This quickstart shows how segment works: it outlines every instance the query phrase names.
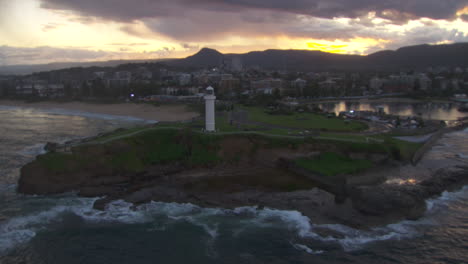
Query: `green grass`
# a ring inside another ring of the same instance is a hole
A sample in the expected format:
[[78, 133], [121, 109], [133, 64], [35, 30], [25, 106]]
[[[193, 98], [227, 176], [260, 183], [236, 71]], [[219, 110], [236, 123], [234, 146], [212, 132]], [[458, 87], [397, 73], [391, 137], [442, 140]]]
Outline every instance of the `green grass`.
[[[335, 151], [341, 153], [359, 152], [364, 153], [389, 153], [395, 160], [410, 161], [414, 154], [423, 144], [417, 143], [411, 143], [395, 139], [389, 135], [377, 135], [369, 137], [383, 142], [367, 141], [368, 136], [360, 135], [352, 135], [328, 132], [322, 132], [319, 137], [294, 137], [300, 130], [274, 129], [266, 130], [252, 126], [242, 126], [238, 128], [229, 124], [226, 117], [219, 117], [217, 123], [220, 133], [200, 133], [200, 128], [189, 129], [195, 123], [164, 123], [151, 127], [137, 127], [113, 132], [98, 138], [91, 142], [77, 146], [72, 149], [73, 154], [55, 153], [48, 153], [38, 157], [38, 161], [43, 163], [44, 167], [54, 173], [64, 173], [87, 168], [93, 169], [100, 166], [104, 169], [110, 169], [117, 172], [139, 172], [151, 165], [172, 163], [176, 162], [188, 166], [210, 166], [225, 162], [233, 162], [241, 160], [240, 156], [224, 160], [218, 155], [220, 148], [220, 142], [230, 136], [248, 138], [253, 145], [250, 151], [238, 155], [252, 155], [259, 148], [296, 148], [304, 144], [310, 144], [320, 151]], [[300, 166], [324, 175], [332, 175], [353, 173], [373, 165], [368, 161], [350, 160], [337, 154], [325, 153], [317, 160], [302, 159], [297, 161]], [[251, 131], [244, 131], [247, 127]]]
[[125, 152], [119, 153], [112, 157], [111, 160], [112, 164], [114, 168], [121, 168], [125, 171], [129, 171], [136, 172], [142, 171], [144, 169], [144, 165], [141, 159], [140, 160], [134, 151], [129, 151]]
[[287, 127], [295, 129], [314, 130], [319, 130], [338, 131], [342, 132], [349, 131], [361, 131], [368, 128], [366, 124], [356, 121], [352, 121], [348, 123], [341, 119], [337, 118], [328, 118], [324, 115], [309, 113], [295, 113], [291, 115], [269, 115], [264, 108], [256, 107], [248, 107], [242, 106], [241, 109], [248, 111], [248, 116], [249, 120], [268, 124]]
[[340, 141], [341, 140], [345, 141], [364, 142], [372, 142], [372, 140], [370, 140], [368, 141], [367, 138], [373, 138], [363, 135], [351, 135], [347, 134], [331, 133], [320, 133], [319, 138], [322, 139], [336, 140]]
[[399, 150], [400, 160], [406, 161], [410, 161], [415, 153], [424, 145], [424, 143], [420, 143], [408, 142], [392, 138], [391, 139], [387, 139], [387, 143], [388, 142], [394, 146], [394, 148], [398, 149]]
[[66, 172], [70, 169], [68, 165], [68, 164], [74, 160], [74, 156], [69, 154], [51, 152], [43, 155], [38, 156], [38, 161], [42, 163], [46, 169], [50, 170], [50, 171], [59, 173], [62, 172]]
[[142, 131], [148, 129], [147, 127], [145, 127], [137, 126], [132, 128], [126, 129], [120, 129], [115, 132], [111, 132], [104, 135], [95, 139], [89, 143], [100, 143], [108, 141], [110, 141], [115, 138], [118, 138], [123, 137], [123, 136], [132, 134], [136, 132]]
[[371, 161], [367, 160], [353, 160], [336, 153], [328, 152], [322, 154], [316, 158], [312, 159], [306, 158], [300, 158], [295, 161], [296, 165], [312, 172], [321, 174], [327, 176], [334, 176], [344, 174], [352, 174], [372, 167], [373, 165]]

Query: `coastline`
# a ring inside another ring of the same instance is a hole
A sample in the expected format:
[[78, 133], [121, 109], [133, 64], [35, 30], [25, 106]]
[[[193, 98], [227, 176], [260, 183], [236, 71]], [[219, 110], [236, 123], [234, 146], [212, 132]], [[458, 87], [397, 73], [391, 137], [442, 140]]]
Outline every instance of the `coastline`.
[[[216, 166], [205, 165], [192, 167], [177, 162], [172, 164], [150, 166], [139, 172], [121, 171], [118, 176], [114, 176], [114, 169], [101, 166], [88, 168], [94, 170], [94, 174], [87, 169], [79, 173], [77, 168], [67, 173], [75, 182], [66, 181], [54, 186], [43, 182], [56, 182], [62, 178], [59, 173], [54, 177], [42, 167], [31, 164], [23, 167], [19, 187], [19, 193], [39, 194], [60, 193], [73, 190], [77, 191], [79, 196], [88, 197], [105, 197], [95, 201], [94, 208], [104, 210], [111, 201], [122, 200], [137, 205], [153, 201], [164, 202], [189, 203], [208, 208], [224, 208], [231, 209], [246, 206], [253, 206], [298, 211], [315, 223], [328, 224], [343, 224], [360, 229], [367, 229], [397, 222], [405, 219], [414, 220], [423, 216], [427, 210], [426, 200], [439, 196], [442, 192], [457, 190], [467, 184], [468, 168], [465, 161], [457, 161], [447, 162], [447, 153], [442, 158], [440, 146], [435, 147], [435, 151], [429, 152], [418, 165], [388, 164], [358, 175], [358, 181], [368, 182], [349, 185], [346, 191], [348, 200], [336, 204], [336, 196], [321, 188], [304, 189], [291, 191], [285, 190], [276, 190], [263, 186], [243, 185], [231, 179], [238, 178], [242, 181], [255, 175], [273, 175], [284, 172], [283, 168], [276, 163], [278, 157], [310, 153], [307, 149], [270, 148], [260, 147], [254, 156], [237, 159], [236, 148], [248, 145], [248, 141], [236, 140], [225, 145], [221, 152], [237, 161], [233, 164], [220, 164]], [[101, 147], [95, 149], [89, 148], [82, 153], [86, 156], [117, 150], [125, 152], [131, 151], [121, 142], [106, 150]], [[438, 145], [443, 144], [446, 152], [451, 151], [467, 153], [468, 149], [455, 149], [450, 146], [450, 133]], [[379, 183], [369, 183], [368, 179], [383, 178]]]
[[[455, 161], [447, 163], [446, 159], [438, 159], [436, 154], [423, 157], [424, 161], [415, 166], [398, 164], [382, 169], [361, 173], [362, 178], [386, 178], [386, 183], [359, 187], [346, 190], [350, 195], [347, 202], [336, 204], [334, 195], [320, 188], [305, 189], [293, 191], [275, 191], [254, 187], [239, 189], [238, 184], [233, 184], [224, 189], [207, 191], [202, 188], [186, 189], [187, 186], [208, 175], [212, 177], [244, 177], [255, 173], [255, 166], [246, 160], [235, 166], [202, 167], [193, 169], [182, 166], [161, 166], [149, 167], [138, 173], [127, 173], [114, 177], [112, 171], [101, 171], [105, 177], [99, 176], [89, 187], [78, 183], [73, 187], [62, 189], [66, 191], [76, 190], [80, 196], [89, 197], [108, 196], [95, 202], [95, 208], [103, 210], [110, 201], [123, 200], [137, 205], [153, 201], [185, 203], [195, 204], [202, 207], [233, 208], [245, 206], [255, 206], [298, 211], [316, 223], [330, 224], [337, 223], [364, 229], [388, 224], [405, 219], [417, 219], [424, 214], [426, 207], [425, 200], [440, 195], [443, 191], [460, 188], [465, 184], [467, 168], [456, 167], [465, 164]], [[15, 101], [0, 101], [1, 105], [49, 110], [54, 109], [64, 109], [72, 111], [81, 111], [98, 114], [121, 116], [131, 116], [148, 120], [158, 117], [158, 121], [183, 121], [199, 115], [188, 111], [181, 105], [168, 105], [156, 107], [151, 105], [130, 103], [122, 104], [93, 104], [77, 102], [63, 103], [52, 102], [26, 103]], [[277, 173], [278, 166], [275, 161], [276, 156], [267, 162], [271, 164], [268, 168], [257, 168], [259, 173], [270, 175]], [[41, 194], [56, 193], [69, 183], [65, 183], [56, 190], [49, 189]], [[35, 185], [49, 181], [39, 180], [26, 183]], [[117, 146], [118, 151], [125, 151], [124, 146]], [[229, 147], [244, 145], [237, 142]], [[272, 153], [266, 152], [261, 157], [266, 157]], [[389, 205], [381, 208], [379, 202]], [[35, 193], [23, 190], [22, 193]], [[468, 149], [459, 153], [468, 153]], [[37, 167], [32, 174], [37, 174]], [[445, 176], [440, 179], [439, 174]], [[457, 171], [451, 171], [455, 167]], [[421, 182], [425, 187], [421, 188]]]
[[198, 116], [199, 114], [186, 109], [184, 105], [169, 105], [155, 106], [148, 104], [122, 103], [114, 104], [101, 104], [78, 102], [66, 102], [62, 103], [49, 101], [41, 102], [28, 103], [20, 101], [10, 100], [0, 100], [0, 106], [30, 108], [44, 110], [57, 110], [74, 111], [78, 113], [87, 113], [113, 116], [130, 117], [150, 121], [186, 121]]

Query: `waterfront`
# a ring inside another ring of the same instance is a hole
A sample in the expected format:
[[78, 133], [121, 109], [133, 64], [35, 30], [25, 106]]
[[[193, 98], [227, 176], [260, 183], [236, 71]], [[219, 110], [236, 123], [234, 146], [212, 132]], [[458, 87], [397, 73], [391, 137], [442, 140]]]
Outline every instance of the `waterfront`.
[[367, 111], [378, 112], [381, 107], [386, 114], [395, 115], [406, 117], [413, 116], [419, 116], [425, 119], [431, 120], [452, 121], [468, 116], [468, 114], [458, 111], [460, 104], [453, 102], [429, 102], [412, 100], [398, 99], [383, 99], [379, 100], [334, 101], [317, 103], [318, 107], [324, 111], [334, 113], [338, 116], [340, 112], [344, 111], [348, 112], [352, 110], [357, 111]]

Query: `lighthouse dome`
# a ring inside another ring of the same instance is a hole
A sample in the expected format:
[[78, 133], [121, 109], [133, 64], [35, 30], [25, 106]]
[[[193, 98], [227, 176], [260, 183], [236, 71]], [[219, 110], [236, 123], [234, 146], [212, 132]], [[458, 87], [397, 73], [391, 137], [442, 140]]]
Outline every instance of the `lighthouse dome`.
[[214, 93], [214, 88], [210, 86], [206, 88], [206, 93], [209, 95], [213, 95]]

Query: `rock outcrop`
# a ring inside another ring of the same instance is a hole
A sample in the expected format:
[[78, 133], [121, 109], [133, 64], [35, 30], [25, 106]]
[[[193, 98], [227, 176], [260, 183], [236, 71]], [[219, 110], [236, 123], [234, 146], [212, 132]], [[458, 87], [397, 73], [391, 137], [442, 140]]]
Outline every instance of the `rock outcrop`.
[[370, 187], [368, 186], [355, 187], [350, 192], [350, 197], [353, 203], [353, 207], [361, 213], [365, 215], [384, 217], [389, 217], [393, 219], [410, 219], [412, 220], [420, 218], [426, 211], [426, 200], [439, 195], [445, 191], [454, 190], [468, 184], [468, 168], [459, 168], [454, 170], [442, 169], [437, 171], [428, 179], [417, 184], [405, 185], [395, 185], [385, 184]]

